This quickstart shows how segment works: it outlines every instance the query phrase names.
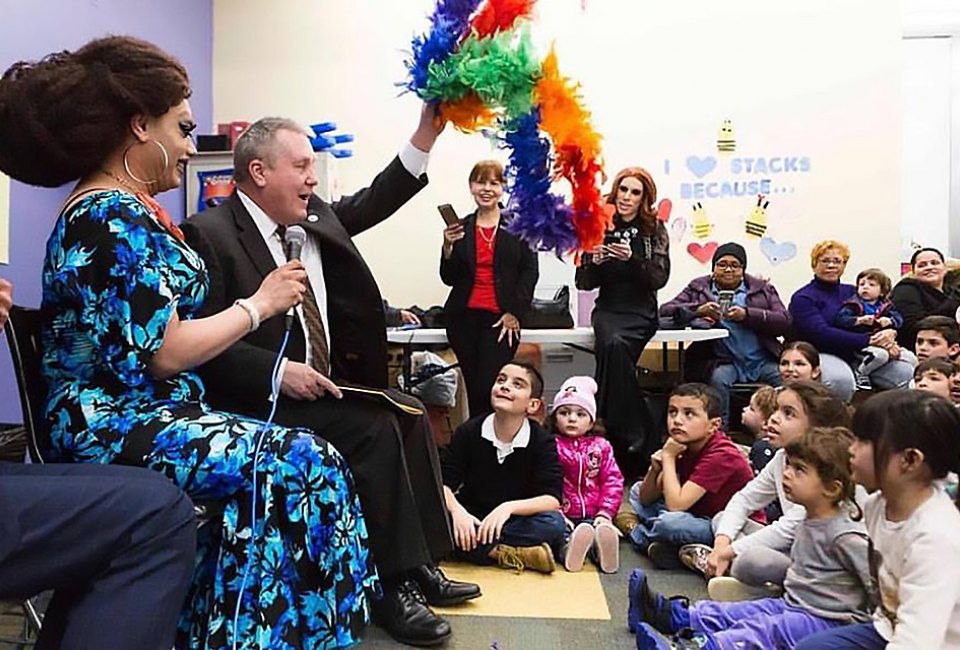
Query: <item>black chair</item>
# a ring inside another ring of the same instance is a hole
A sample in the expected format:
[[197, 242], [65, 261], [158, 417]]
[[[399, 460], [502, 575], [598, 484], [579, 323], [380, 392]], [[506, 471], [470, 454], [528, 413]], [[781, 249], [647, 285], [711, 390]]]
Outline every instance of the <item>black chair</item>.
[[25, 430], [27, 434], [27, 446], [32, 462], [45, 464], [44, 451], [49, 450], [49, 437], [43, 413], [43, 407], [46, 395], [46, 388], [41, 369], [42, 354], [40, 344], [40, 328], [41, 322], [39, 310], [14, 305], [10, 310], [9, 317], [5, 329], [18, 385]]
[[[39, 464], [46, 463], [40, 448], [49, 448], [44, 444], [37, 441], [48, 441], [42, 410], [46, 392], [41, 370], [40, 331], [40, 310], [14, 306], [10, 310], [9, 319], [4, 329], [13, 360], [14, 371], [18, 385], [25, 430], [27, 437], [27, 448], [32, 461]], [[46, 600], [41, 596], [17, 603], [23, 610], [23, 624], [19, 638], [0, 637], [0, 644], [9, 644], [18, 649], [34, 644], [42, 624], [42, 616], [32, 600]]]

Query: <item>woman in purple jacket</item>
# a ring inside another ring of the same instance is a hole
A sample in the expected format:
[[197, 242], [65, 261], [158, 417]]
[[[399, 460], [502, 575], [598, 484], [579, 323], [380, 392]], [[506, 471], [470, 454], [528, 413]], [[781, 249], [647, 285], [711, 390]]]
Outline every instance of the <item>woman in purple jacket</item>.
[[834, 326], [834, 319], [844, 302], [856, 295], [856, 286], [839, 282], [850, 255], [849, 248], [841, 242], [826, 240], [815, 245], [811, 253], [811, 264], [815, 275], [812, 281], [795, 292], [790, 301], [789, 310], [792, 317], [792, 338], [806, 340], [815, 346], [821, 354], [821, 380], [836, 397], [848, 401], [853, 395], [856, 385], [851, 363], [857, 352], [868, 345], [882, 347], [889, 353], [892, 361], [870, 374], [871, 386], [881, 389], [907, 387], [913, 375], [913, 365], [900, 359], [900, 350], [896, 338], [897, 330], [887, 329], [872, 334], [848, 331]]
[[728, 338], [693, 345], [687, 356], [688, 377], [696, 375], [710, 383], [721, 395], [723, 426], [727, 428], [729, 409], [729, 390], [734, 383], [759, 382], [775, 386], [781, 386], [778, 363], [781, 346], [778, 337], [787, 335], [790, 328], [790, 318], [774, 286], [766, 280], [745, 273], [747, 262], [746, 252], [741, 245], [731, 242], [718, 247], [713, 257], [712, 274], [693, 279], [677, 297], [660, 307], [660, 317], [673, 319], [674, 324], [680, 326], [722, 327], [728, 330]]

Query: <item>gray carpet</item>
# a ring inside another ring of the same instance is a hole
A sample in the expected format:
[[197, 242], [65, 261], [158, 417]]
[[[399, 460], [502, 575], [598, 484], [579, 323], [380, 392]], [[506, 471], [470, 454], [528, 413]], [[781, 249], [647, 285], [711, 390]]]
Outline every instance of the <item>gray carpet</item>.
[[[706, 598], [706, 586], [703, 578], [688, 571], [661, 571], [653, 568], [647, 559], [634, 551], [625, 540], [621, 545], [621, 568], [617, 574], [601, 575], [600, 579], [611, 615], [610, 621], [493, 617], [459, 616], [448, 617], [454, 632], [451, 638], [443, 647], [452, 650], [528, 650], [575, 648], [622, 649], [634, 649], [635, 643], [626, 626], [627, 598], [627, 585], [631, 571], [638, 567], [647, 570], [651, 588], [669, 595], [682, 594], [694, 599]], [[371, 627], [361, 648], [379, 649], [403, 647], [377, 627]], [[555, 598], [576, 599], [578, 594], [558, 593]]]

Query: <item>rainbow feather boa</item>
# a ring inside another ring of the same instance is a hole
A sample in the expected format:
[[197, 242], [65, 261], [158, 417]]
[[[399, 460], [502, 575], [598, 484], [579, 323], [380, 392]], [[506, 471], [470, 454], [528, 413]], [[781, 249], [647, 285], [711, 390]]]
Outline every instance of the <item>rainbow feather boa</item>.
[[[430, 19], [431, 31], [413, 39], [411, 57], [405, 62], [410, 75], [403, 86], [426, 101], [439, 103], [441, 116], [465, 133], [492, 128], [501, 146], [510, 152], [506, 173], [509, 211], [515, 215], [506, 228], [537, 249], [553, 251], [558, 255], [590, 249], [601, 243], [611, 212], [605, 208], [599, 185], [604, 176], [599, 135], [592, 127], [577, 84], [562, 75], [553, 49], [542, 61], [537, 56], [526, 24], [537, 0], [439, 0]], [[551, 192], [552, 181], [562, 177], [570, 183], [572, 200]]]

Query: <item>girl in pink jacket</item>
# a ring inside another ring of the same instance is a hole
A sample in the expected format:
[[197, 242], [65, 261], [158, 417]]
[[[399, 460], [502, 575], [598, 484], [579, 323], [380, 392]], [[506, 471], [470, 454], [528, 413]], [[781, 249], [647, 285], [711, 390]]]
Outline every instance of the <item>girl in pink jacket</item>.
[[621, 504], [624, 483], [622, 474], [616, 463], [610, 443], [604, 438], [593, 433], [596, 411], [597, 384], [592, 377], [576, 376], [566, 379], [557, 395], [551, 409], [552, 427], [556, 435], [557, 450], [564, 477], [562, 510], [572, 531], [567, 541], [564, 562], [567, 571], [580, 572], [588, 552], [604, 573], [615, 573], [619, 565], [619, 533], [611, 523]]

